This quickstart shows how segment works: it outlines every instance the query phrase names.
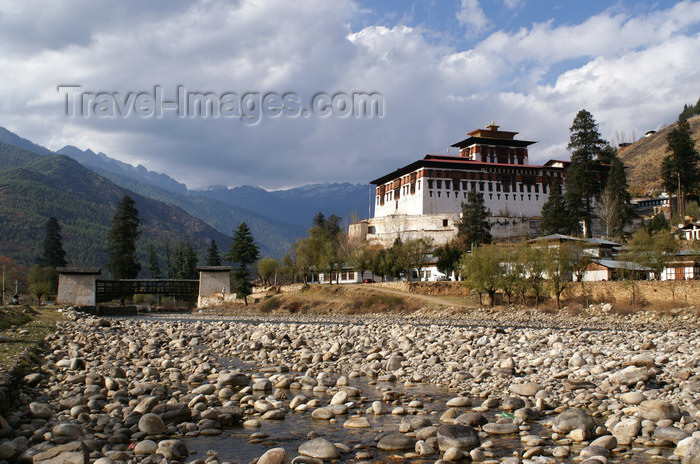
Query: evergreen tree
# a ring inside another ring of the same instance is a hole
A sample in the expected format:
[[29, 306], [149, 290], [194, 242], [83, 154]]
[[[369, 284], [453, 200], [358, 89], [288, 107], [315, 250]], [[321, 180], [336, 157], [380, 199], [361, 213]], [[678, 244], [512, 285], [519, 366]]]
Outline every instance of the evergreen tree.
[[197, 273], [196, 268], [198, 260], [197, 255], [192, 246], [188, 241], [185, 246], [183, 251], [184, 259], [182, 270], [182, 279], [197, 279]]
[[166, 278], [173, 278], [174, 274], [174, 270], [171, 251], [170, 244], [166, 239], [165, 248], [165, 266]]
[[45, 227], [46, 235], [43, 244], [43, 253], [38, 262], [43, 266], [49, 266], [53, 268], [63, 267], [67, 264], [65, 259], [66, 253], [62, 245], [61, 227], [56, 217], [50, 217], [47, 222]]
[[158, 258], [153, 243], [149, 243], [148, 252], [148, 264], [150, 275], [152, 279], [162, 279], [162, 274]]
[[584, 221], [586, 235], [591, 236], [591, 223], [593, 216], [593, 200], [601, 193], [601, 185], [598, 177], [599, 171], [599, 162], [595, 160], [607, 144], [601, 137], [598, 131], [598, 125], [590, 112], [582, 109], [577, 114], [570, 129], [571, 134], [568, 149], [572, 152], [571, 163], [567, 169], [565, 181], [565, 198], [571, 217], [579, 218]]
[[610, 160], [610, 169], [607, 177], [605, 189], [605, 194], [613, 204], [612, 210], [614, 213], [609, 224], [610, 234], [621, 238], [624, 234], [624, 226], [630, 224], [635, 215], [631, 206], [631, 196], [628, 189], [628, 185], [626, 168], [621, 160], [614, 151]]
[[437, 248], [433, 252], [434, 257], [437, 258], [436, 268], [440, 271], [450, 277], [453, 272], [457, 269], [461, 256], [461, 251], [459, 247], [449, 243]]
[[548, 200], [544, 204], [542, 208], [542, 217], [540, 225], [542, 233], [546, 235], [555, 234], [561, 234], [568, 235], [578, 233], [578, 225], [569, 212], [562, 192], [561, 183], [555, 179], [550, 185]]
[[239, 296], [243, 296], [245, 304], [247, 305], [247, 296], [251, 294], [252, 289], [248, 272], [248, 266], [252, 265], [258, 258], [259, 254], [259, 248], [255, 243], [253, 235], [245, 222], [244, 222], [234, 231], [229, 251], [226, 258], [239, 266], [234, 273], [235, 281], [235, 291]]
[[176, 247], [172, 278], [179, 279], [196, 279], [196, 274], [197, 256], [190, 243], [188, 242], [185, 244], [181, 244]]
[[135, 256], [136, 248], [136, 243], [140, 235], [140, 221], [138, 211], [132, 198], [126, 194], [118, 204], [112, 223], [112, 227], [108, 235], [109, 246], [108, 250], [109, 256], [109, 260], [107, 267], [113, 278], [118, 279], [132, 279], [137, 277], [141, 267]]
[[687, 193], [695, 192], [700, 184], [700, 166], [699, 168], [700, 157], [691, 136], [690, 126], [687, 119], [681, 114], [678, 119], [677, 123], [677, 127], [670, 131], [667, 137], [667, 152], [670, 154], [662, 161], [662, 169], [663, 187], [668, 193], [677, 192], [680, 184], [681, 201]]
[[467, 202], [462, 204], [462, 217], [458, 227], [457, 239], [460, 243], [463, 249], [469, 249], [472, 247], [477, 247], [482, 244], [491, 244], [492, 238], [490, 231], [491, 225], [489, 221], [490, 211], [485, 207], [483, 194], [472, 190], [467, 193]]
[[207, 266], [221, 266], [221, 259], [218, 247], [217, 246], [215, 240], [212, 240], [208, 249], [207, 260]]
[[670, 225], [663, 213], [660, 212], [654, 215], [650, 221], [646, 226], [647, 231], [650, 236], [655, 234], [660, 231], [664, 230], [668, 231], [670, 229]]

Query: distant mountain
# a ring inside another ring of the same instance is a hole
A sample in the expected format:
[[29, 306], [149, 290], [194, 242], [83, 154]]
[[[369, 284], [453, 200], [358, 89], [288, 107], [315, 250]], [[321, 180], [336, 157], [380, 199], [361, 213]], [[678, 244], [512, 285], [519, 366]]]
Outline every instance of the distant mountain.
[[[335, 214], [348, 223], [353, 216], [366, 219], [373, 196], [368, 185], [343, 183], [333, 184], [313, 184], [287, 190], [269, 191], [258, 187], [244, 186], [230, 188], [217, 186], [201, 190], [188, 190], [185, 185], [164, 174], [150, 171], [143, 166], [136, 167], [112, 158], [103, 153], [96, 153], [90, 149], [84, 150], [68, 145], [56, 152], [68, 156], [94, 172], [122, 187], [147, 197], [177, 206], [193, 216], [202, 220], [227, 236], [242, 222], [247, 222], [260, 246], [262, 255], [281, 257], [298, 237], [305, 235], [312, 222], [313, 217], [320, 211], [327, 216]], [[18, 146], [40, 155], [52, 155], [51, 151], [0, 127], [0, 142]], [[9, 162], [9, 148], [6, 152], [8, 160], [0, 159], [0, 170]]]
[[[637, 195], [646, 195], [653, 190], [660, 189], [662, 184], [661, 167], [663, 160], [668, 154], [667, 150], [667, 134], [676, 127], [674, 123], [619, 150], [619, 156], [627, 167], [628, 180], [631, 192]], [[697, 148], [700, 149], [700, 115], [689, 119], [692, 136]]]
[[19, 136], [3, 127], [0, 127], [0, 142], [22, 148], [39, 155], [48, 155], [53, 153], [50, 150], [42, 146], [35, 144], [32, 142]]
[[369, 214], [369, 205], [374, 204], [369, 200], [374, 198], [374, 194], [366, 184], [337, 183], [333, 184], [325, 183], [323, 184], [311, 184], [286, 190], [270, 191], [257, 187], [247, 186], [241, 186], [230, 188], [219, 186], [213, 186], [206, 189], [195, 191], [200, 194], [229, 204], [254, 210], [271, 217], [306, 228], [310, 227], [314, 216], [319, 212], [323, 212], [327, 216], [334, 214], [342, 219], [347, 223], [351, 221], [352, 217], [367, 218]]
[[109, 157], [102, 152], [96, 153], [89, 149], [83, 151], [73, 146], [69, 145], [60, 149], [56, 153], [66, 155], [74, 159], [83, 165], [90, 168], [96, 168], [104, 172], [108, 172], [120, 175], [130, 179], [182, 195], [187, 195], [187, 185], [178, 182], [165, 174], [151, 171], [141, 165], [135, 167], [131, 165]]
[[104, 267], [106, 262], [107, 234], [117, 203], [127, 194], [133, 198], [142, 220], [142, 234], [137, 251], [145, 271], [148, 242], [153, 242], [163, 261], [165, 242], [169, 241], [172, 249], [179, 242], [190, 241], [203, 261], [208, 243], [214, 239], [223, 250], [228, 246], [229, 237], [202, 221], [191, 216], [180, 208], [136, 194], [89, 170], [67, 156], [59, 155], [39, 155], [25, 149], [0, 142], [0, 215], [0, 251], [24, 265], [31, 265], [40, 251], [47, 219], [52, 216], [57, 217], [63, 229], [63, 241], [69, 263], [73, 265], [95, 265]]
[[246, 222], [250, 228], [263, 256], [281, 257], [288, 252], [292, 243], [299, 237], [306, 234], [306, 228], [286, 223], [210, 198], [191, 194], [187, 195], [181, 195], [94, 167], [92, 170], [109, 179], [118, 185], [138, 193], [146, 197], [151, 198], [180, 207], [192, 216], [199, 218], [218, 230], [230, 236], [235, 228], [239, 226], [241, 222]]

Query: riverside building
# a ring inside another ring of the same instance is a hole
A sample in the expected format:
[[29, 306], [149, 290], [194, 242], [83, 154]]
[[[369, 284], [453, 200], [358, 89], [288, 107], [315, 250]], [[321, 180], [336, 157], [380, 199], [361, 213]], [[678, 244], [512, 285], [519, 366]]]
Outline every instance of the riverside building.
[[436, 246], [446, 243], [456, 236], [463, 203], [467, 201], [467, 193], [472, 190], [482, 193], [485, 205], [491, 212], [493, 238], [504, 239], [534, 236], [538, 233], [542, 207], [548, 198], [550, 185], [553, 181], [562, 182], [568, 161], [551, 160], [542, 166], [529, 164], [528, 147], [536, 142], [516, 139], [517, 132], [502, 131], [493, 122], [484, 129], [477, 129], [467, 133], [468, 137], [450, 146], [459, 150], [457, 155], [429, 155], [372, 181], [376, 188], [373, 217], [350, 226], [350, 234], [383, 246], [390, 246], [397, 237], [406, 240], [430, 236]]

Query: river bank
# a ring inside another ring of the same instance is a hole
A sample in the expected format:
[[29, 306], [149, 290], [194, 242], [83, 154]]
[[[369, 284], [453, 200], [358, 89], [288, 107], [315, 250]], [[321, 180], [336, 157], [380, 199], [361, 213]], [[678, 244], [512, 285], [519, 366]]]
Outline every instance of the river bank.
[[471, 460], [482, 462], [676, 462], [700, 444], [700, 387], [697, 321], [687, 314], [670, 317], [672, 325], [645, 325], [642, 320], [605, 320], [603, 308], [591, 309], [602, 313], [598, 322], [586, 328], [573, 321], [547, 325], [547, 319], [532, 317], [530, 325], [515, 325], [488, 309], [461, 319], [455, 314], [437, 319], [426, 313], [364, 317], [292, 316], [248, 319], [207, 315], [104, 319], [71, 312], [47, 340], [48, 350], [39, 369], [25, 377], [22, 392], [23, 405], [3, 423], [0, 459], [39, 462], [58, 456], [104, 464], [123, 461], [231, 462], [313, 462], [335, 460], [343, 462]]

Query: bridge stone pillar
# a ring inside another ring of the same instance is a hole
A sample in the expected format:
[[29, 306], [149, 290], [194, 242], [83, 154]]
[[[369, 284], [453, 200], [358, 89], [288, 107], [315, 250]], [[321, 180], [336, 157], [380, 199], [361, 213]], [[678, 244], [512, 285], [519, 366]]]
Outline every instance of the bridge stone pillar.
[[197, 307], [200, 308], [211, 304], [216, 299], [223, 302], [226, 294], [230, 293], [230, 276], [231, 266], [200, 266], [196, 268], [199, 273], [199, 294]]
[[57, 303], [65, 305], [88, 306], [96, 306], [96, 281], [101, 273], [101, 269], [96, 267], [87, 267], [83, 268], [75, 267], [60, 267], [56, 269], [59, 276]]

